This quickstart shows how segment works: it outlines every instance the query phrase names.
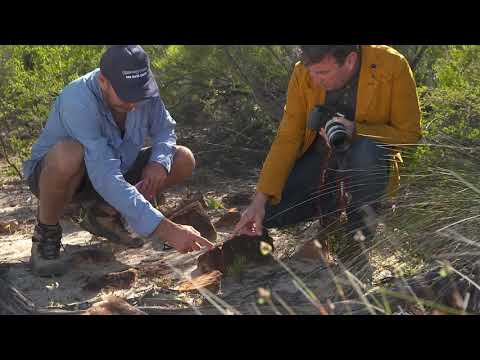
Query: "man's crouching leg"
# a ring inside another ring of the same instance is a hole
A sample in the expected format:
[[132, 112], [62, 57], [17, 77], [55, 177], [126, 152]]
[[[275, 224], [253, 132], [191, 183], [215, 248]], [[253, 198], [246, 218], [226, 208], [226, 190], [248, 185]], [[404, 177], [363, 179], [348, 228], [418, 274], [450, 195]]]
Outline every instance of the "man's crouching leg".
[[169, 187], [183, 183], [187, 178], [191, 176], [195, 167], [195, 158], [191, 150], [184, 146], [176, 146], [176, 150], [174, 155], [170, 173], [168, 175], [162, 187], [160, 188], [159, 193], [163, 193]]
[[28, 181], [32, 191], [39, 199], [39, 205], [37, 217], [37, 221], [32, 239], [31, 258], [31, 264], [33, 273], [38, 276], [62, 275], [68, 271], [68, 259], [65, 255], [61, 255], [62, 228], [59, 223], [60, 216], [65, 207], [71, 200], [74, 193], [79, 186], [84, 175], [83, 156], [83, 148], [81, 144], [72, 140], [65, 140], [56, 144], [39, 163]]
[[347, 155], [348, 173], [350, 192], [352, 196], [352, 203], [347, 207], [348, 222], [346, 228], [347, 235], [345, 245], [339, 252], [338, 258], [352, 274], [364, 283], [371, 284], [373, 277], [373, 268], [369, 260], [370, 247], [372, 247], [378, 221], [378, 215], [375, 210], [376, 204], [380, 202], [385, 193], [389, 179], [389, 172], [391, 153], [388, 147], [365, 138], [360, 138], [353, 142]]

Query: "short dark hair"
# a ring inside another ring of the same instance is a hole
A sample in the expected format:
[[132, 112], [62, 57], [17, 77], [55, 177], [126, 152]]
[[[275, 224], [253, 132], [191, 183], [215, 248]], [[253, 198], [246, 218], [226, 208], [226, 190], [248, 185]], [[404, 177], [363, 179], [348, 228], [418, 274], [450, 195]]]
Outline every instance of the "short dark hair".
[[303, 63], [307, 66], [317, 63], [321, 62], [326, 56], [330, 55], [335, 58], [337, 63], [341, 66], [344, 64], [347, 57], [350, 53], [355, 52], [358, 54], [360, 51], [360, 45], [301, 45], [300, 48], [300, 58]]

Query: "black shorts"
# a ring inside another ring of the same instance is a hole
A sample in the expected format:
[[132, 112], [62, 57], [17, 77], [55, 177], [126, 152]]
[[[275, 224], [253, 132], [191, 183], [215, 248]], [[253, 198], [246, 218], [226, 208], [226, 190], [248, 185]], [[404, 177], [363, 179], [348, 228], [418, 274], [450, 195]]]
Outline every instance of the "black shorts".
[[[124, 177], [126, 181], [133, 185], [137, 183], [141, 180], [142, 172], [144, 168], [149, 162], [151, 154], [151, 147], [146, 147], [141, 150], [134, 163], [125, 175]], [[88, 202], [96, 200], [101, 200], [103, 199], [94, 188], [90, 180], [86, 171], [84, 177], [80, 185], [73, 196], [72, 202]], [[36, 164], [33, 172], [27, 180], [30, 190], [39, 199], [39, 185], [40, 175], [44, 165], [45, 157]]]

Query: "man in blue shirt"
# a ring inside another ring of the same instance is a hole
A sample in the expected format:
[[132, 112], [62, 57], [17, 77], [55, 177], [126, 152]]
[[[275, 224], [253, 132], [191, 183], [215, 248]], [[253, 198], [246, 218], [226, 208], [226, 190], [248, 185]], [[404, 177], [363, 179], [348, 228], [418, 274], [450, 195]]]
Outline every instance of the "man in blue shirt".
[[[33, 146], [31, 158], [24, 163], [23, 170], [32, 191], [39, 199], [38, 220], [33, 234], [31, 261], [34, 273], [40, 276], [60, 275], [68, 271], [68, 259], [60, 254], [62, 231], [59, 218], [66, 205], [73, 201], [88, 204], [85, 225], [92, 233], [129, 247], [142, 247], [143, 241], [126, 230], [121, 221], [122, 216], [136, 234], [154, 239], [159, 238], [182, 253], [199, 250], [202, 246], [213, 247], [211, 243], [192, 227], [173, 223], [150, 203], [168, 187], [179, 183], [191, 174], [195, 165], [194, 156], [188, 148], [176, 145], [175, 122], [166, 109], [151, 71], [149, 57], [139, 45], [110, 46], [101, 58], [100, 67], [67, 85], [57, 98], [50, 112], [46, 125], [37, 141]], [[147, 135], [153, 145], [148, 148], [142, 148]]]

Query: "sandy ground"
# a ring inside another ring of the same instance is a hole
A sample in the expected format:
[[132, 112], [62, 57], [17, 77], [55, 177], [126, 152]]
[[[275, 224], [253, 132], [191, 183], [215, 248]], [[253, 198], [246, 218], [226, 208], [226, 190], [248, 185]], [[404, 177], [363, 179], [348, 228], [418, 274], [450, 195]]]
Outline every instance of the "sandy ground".
[[[34, 225], [37, 200], [29, 191], [27, 186], [13, 177], [4, 177], [0, 186], [0, 222], [6, 223], [16, 221], [11, 227], [11, 233], [0, 234], [0, 265], [8, 267], [8, 279], [39, 307], [71, 309], [86, 307], [99, 300], [106, 294], [113, 294], [133, 302], [138, 299], [144, 297], [145, 293], [159, 295], [165, 300], [173, 300], [186, 304], [202, 300], [198, 294], [181, 294], [173, 290], [179, 282], [189, 277], [196, 266], [196, 260], [201, 252], [188, 255], [183, 255], [173, 251], [162, 251], [155, 244], [147, 243], [140, 249], [128, 249], [109, 243], [104, 239], [93, 236], [79, 227], [67, 216], [61, 219], [64, 235], [62, 241], [66, 252], [70, 254], [87, 249], [98, 249], [113, 255], [114, 260], [96, 262], [76, 263], [66, 275], [60, 277], [42, 278], [33, 276], [30, 270], [29, 260], [31, 247], [31, 237]], [[88, 280], [97, 275], [126, 270], [131, 268], [139, 269], [148, 268], [148, 272], [142, 272], [131, 288], [116, 290], [107, 289], [96, 292], [87, 291], [83, 289]], [[203, 191], [206, 197], [221, 203], [222, 197], [230, 191], [241, 189], [248, 191], [252, 189], [240, 182], [236, 183], [230, 179], [216, 180], [215, 191]], [[289, 235], [278, 232], [273, 234], [277, 250], [275, 255], [283, 258], [292, 252], [291, 243], [285, 239]], [[188, 190], [186, 186], [178, 187], [167, 193], [167, 205], [176, 204]], [[224, 208], [212, 209], [208, 211], [213, 221], [217, 219], [228, 210]], [[223, 241], [230, 236], [229, 229], [217, 229], [218, 234], [217, 241]], [[231, 294], [232, 290], [222, 286], [222, 294]], [[233, 280], [230, 287], [235, 288]], [[258, 276], [258, 269], [254, 269]], [[156, 266], [159, 270], [153, 271]]]
[[[0, 266], [8, 267], [7, 279], [39, 307], [71, 310], [84, 309], [101, 300], [104, 295], [111, 294], [121, 297], [134, 305], [162, 305], [177, 308], [205, 304], [205, 298], [199, 293], [180, 293], [174, 289], [182, 281], [189, 278], [196, 267], [196, 261], [201, 252], [185, 255], [172, 251], [161, 251], [157, 244], [147, 243], [140, 249], [128, 249], [112, 244], [81, 229], [66, 216], [60, 221], [64, 231], [63, 243], [66, 252], [71, 254], [87, 249], [98, 249], [113, 256], [110, 261], [95, 261], [77, 262], [66, 275], [60, 277], [40, 278], [32, 275], [29, 263], [31, 240], [35, 219], [37, 200], [29, 191], [26, 185], [14, 178], [3, 176], [0, 182], [0, 222], [16, 221], [9, 233], [0, 234]], [[259, 288], [266, 288], [292, 306], [306, 301], [305, 295], [282, 264], [295, 273], [321, 301], [327, 302], [334, 297], [336, 290], [331, 270], [320, 261], [308, 261], [291, 256], [303, 243], [316, 237], [317, 228], [314, 223], [285, 231], [273, 230], [270, 234], [274, 240], [275, 250], [274, 257], [283, 263], [272, 260], [272, 265], [243, 269], [238, 277], [223, 278], [218, 296], [228, 303], [251, 303], [254, 309]], [[254, 191], [255, 178], [238, 180], [222, 179], [217, 176], [213, 182], [204, 177], [202, 185], [189, 183], [185, 186], [177, 187], [166, 193], [167, 205], [174, 205], [190, 190], [200, 191], [209, 199], [215, 199], [215, 203], [221, 204], [226, 194]], [[132, 286], [125, 289], [101, 289], [97, 291], [88, 291], [83, 288], [94, 276], [136, 268], [138, 276]], [[228, 208], [218, 208], [214, 206], [207, 211], [214, 223]], [[231, 228], [217, 229], [218, 235], [217, 241], [223, 241], [230, 236]], [[391, 272], [387, 268], [377, 268], [377, 276], [388, 277]], [[318, 314], [318, 308], [312, 305], [302, 312]], [[392, 271], [397, 262], [393, 258], [390, 263]], [[5, 164], [0, 164], [0, 171], [5, 170]]]

